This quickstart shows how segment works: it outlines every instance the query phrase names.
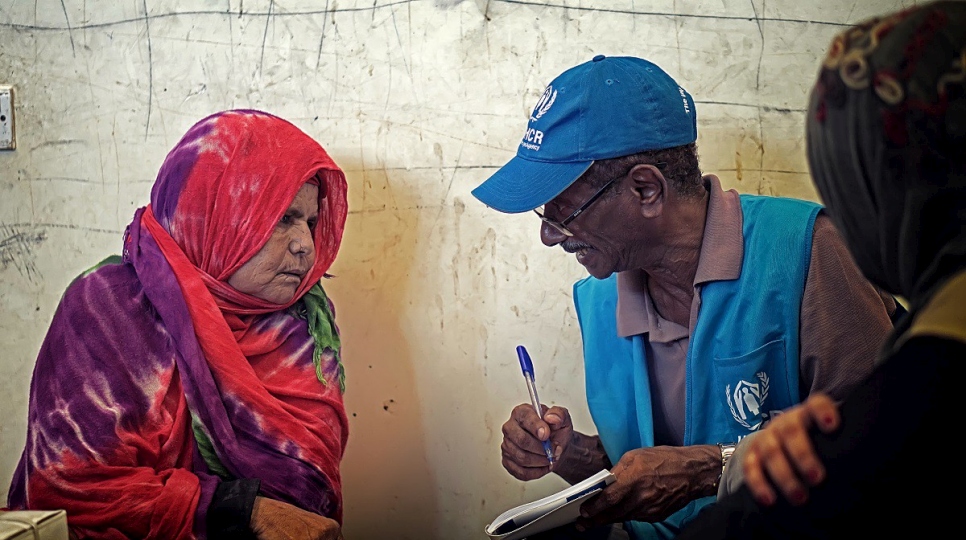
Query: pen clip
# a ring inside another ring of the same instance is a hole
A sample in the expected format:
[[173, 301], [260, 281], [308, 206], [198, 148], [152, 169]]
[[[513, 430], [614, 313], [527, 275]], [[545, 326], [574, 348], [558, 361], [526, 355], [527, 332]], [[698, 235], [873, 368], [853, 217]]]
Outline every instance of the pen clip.
[[532, 379], [534, 379], [534, 371], [531, 359], [527, 351], [524, 346], [520, 345], [515, 348], [518, 356], [522, 371]]

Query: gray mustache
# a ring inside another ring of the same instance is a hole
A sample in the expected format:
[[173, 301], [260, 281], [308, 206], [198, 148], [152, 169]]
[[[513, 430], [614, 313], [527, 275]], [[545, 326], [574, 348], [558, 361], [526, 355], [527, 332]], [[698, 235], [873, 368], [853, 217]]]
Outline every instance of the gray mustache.
[[569, 253], [574, 253], [582, 249], [589, 249], [591, 246], [578, 242], [569, 240], [562, 243], [561, 244], [562, 249]]

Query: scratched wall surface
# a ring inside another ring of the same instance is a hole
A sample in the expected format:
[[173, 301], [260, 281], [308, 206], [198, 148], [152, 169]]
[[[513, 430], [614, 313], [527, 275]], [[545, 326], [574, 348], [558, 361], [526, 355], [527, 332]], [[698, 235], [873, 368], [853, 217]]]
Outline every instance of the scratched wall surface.
[[738, 191], [815, 198], [803, 153], [803, 111], [808, 87], [831, 37], [850, 23], [917, 2], [910, 0], [531, 0], [395, 0], [0, 0], [0, 84], [15, 84], [18, 150], [0, 153], [0, 372], [0, 495], [4, 496], [24, 440], [28, 387], [34, 359], [63, 288], [79, 272], [120, 249], [121, 234], [136, 208], [146, 203], [153, 178], [165, 154], [192, 123], [217, 109], [258, 107], [289, 119], [320, 141], [348, 174], [351, 210], [344, 242], [329, 286], [344, 334], [351, 436], [344, 463], [346, 538], [479, 538], [484, 524], [508, 507], [541, 496], [564, 485], [554, 477], [527, 484], [512, 479], [500, 466], [501, 426], [511, 408], [528, 398], [512, 351], [519, 342], [528, 345], [538, 368], [538, 384], [544, 401], [571, 407], [578, 430], [595, 431], [585, 408], [578, 332], [570, 296], [571, 283], [585, 274], [572, 257], [539, 244], [537, 220], [531, 215], [502, 215], [484, 208], [468, 192], [514, 154], [529, 111], [547, 83], [558, 73], [597, 54], [645, 56], [663, 67], [693, 94], [697, 104], [702, 168]]

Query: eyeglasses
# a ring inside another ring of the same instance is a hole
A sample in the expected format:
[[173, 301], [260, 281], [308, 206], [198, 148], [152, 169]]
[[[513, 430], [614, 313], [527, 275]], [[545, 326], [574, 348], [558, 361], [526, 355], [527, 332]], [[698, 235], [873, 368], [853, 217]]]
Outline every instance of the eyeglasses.
[[[600, 198], [609, 187], [619, 180], [625, 177], [630, 171], [628, 172], [609, 180], [571, 214], [566, 218], [561, 221], [554, 220], [545, 216], [543, 210], [543, 206], [533, 210], [540, 218], [544, 222], [562, 234], [568, 237], [572, 237], [575, 235], [567, 227], [570, 223], [590, 207], [596, 200]], [[659, 169], [663, 169], [666, 165], [666, 161], [652, 164]]]

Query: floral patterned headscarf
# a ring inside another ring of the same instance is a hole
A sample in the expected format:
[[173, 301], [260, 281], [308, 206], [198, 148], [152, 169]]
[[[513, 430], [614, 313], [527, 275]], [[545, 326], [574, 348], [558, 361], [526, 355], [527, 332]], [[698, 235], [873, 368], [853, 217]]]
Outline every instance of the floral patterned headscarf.
[[966, 267], [966, 35], [966, 2], [947, 1], [924, 4], [884, 18], [872, 19], [835, 37], [810, 97], [807, 121], [808, 158], [816, 186], [862, 271], [875, 283], [910, 300], [912, 311], [949, 277]]

